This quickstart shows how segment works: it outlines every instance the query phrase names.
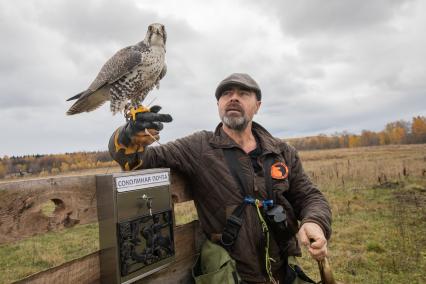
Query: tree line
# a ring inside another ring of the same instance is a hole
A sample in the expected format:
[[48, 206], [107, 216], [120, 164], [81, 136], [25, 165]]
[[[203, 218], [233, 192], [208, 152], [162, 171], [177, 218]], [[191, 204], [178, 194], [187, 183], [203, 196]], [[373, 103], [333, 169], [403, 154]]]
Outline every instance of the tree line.
[[10, 157], [6, 156], [0, 159], [0, 178], [30, 175], [44, 176], [72, 171], [103, 167], [113, 166], [117, 165], [112, 160], [108, 152], [106, 151], [99, 151], [95, 152], [80, 152], [59, 154], [37, 155], [14, 156]]
[[[338, 133], [331, 135], [319, 134], [321, 135], [299, 138], [284, 139], [299, 150], [347, 148], [366, 146], [397, 144], [426, 143], [426, 117], [422, 116], [417, 116], [412, 118], [411, 122], [400, 120], [386, 124], [385, 128], [379, 132], [364, 130], [359, 135], [346, 132]], [[95, 152], [80, 152], [60, 154], [14, 156], [10, 157], [6, 156], [0, 159], [0, 178], [29, 175], [44, 176], [72, 171], [103, 167], [116, 166], [107, 151], [99, 151]]]
[[289, 143], [299, 150], [327, 149], [340, 148], [349, 148], [367, 146], [372, 146], [396, 144], [413, 144], [426, 143], [426, 116], [414, 116], [411, 121], [400, 120], [386, 124], [385, 128], [381, 131], [377, 132], [366, 130], [362, 130], [361, 134], [353, 134], [346, 131], [329, 135], [322, 134], [315, 136], [285, 139]]

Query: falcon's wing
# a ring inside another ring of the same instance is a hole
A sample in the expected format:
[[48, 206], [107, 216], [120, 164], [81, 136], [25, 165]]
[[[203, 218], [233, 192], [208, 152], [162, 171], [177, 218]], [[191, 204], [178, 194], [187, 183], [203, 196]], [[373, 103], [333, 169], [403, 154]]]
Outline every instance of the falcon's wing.
[[142, 43], [121, 49], [108, 60], [103, 66], [95, 79], [86, 91], [84, 91], [68, 100], [78, 99], [67, 112], [68, 116], [86, 111], [91, 111], [102, 105], [106, 101], [110, 99], [108, 91], [101, 88], [105, 85], [113, 83], [129, 72], [135, 67], [143, 61], [142, 54], [143, 51], [147, 51], [149, 48]]
[[104, 85], [112, 83], [119, 79], [130, 71], [139, 64], [141, 63], [141, 52], [148, 49], [148, 47], [144, 45], [141, 48], [141, 44], [124, 48], [120, 50], [109, 59], [103, 66], [98, 74], [96, 78], [89, 87], [88, 90], [92, 92], [97, 90]]

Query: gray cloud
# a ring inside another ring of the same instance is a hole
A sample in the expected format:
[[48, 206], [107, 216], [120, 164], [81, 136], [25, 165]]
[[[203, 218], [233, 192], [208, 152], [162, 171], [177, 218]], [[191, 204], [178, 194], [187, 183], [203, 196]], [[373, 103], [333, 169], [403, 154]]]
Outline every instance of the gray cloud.
[[102, 65], [118, 49], [142, 40], [145, 35], [147, 25], [153, 22], [164, 23], [168, 32], [167, 53], [168, 74], [161, 82], [160, 90], [154, 90], [147, 99], [163, 106], [163, 111], [174, 115], [173, 123], [166, 125], [162, 135], [162, 143], [202, 129], [213, 129], [219, 121], [214, 93], [217, 83], [231, 72], [248, 72], [261, 84], [264, 96], [262, 107], [256, 120], [262, 123], [275, 135], [282, 137], [308, 135], [346, 130], [355, 132], [365, 129], [379, 130], [389, 121], [426, 114], [426, 80], [426, 64], [423, 54], [426, 47], [426, 40], [421, 36], [426, 24], [426, 20], [422, 14], [426, 5], [421, 1], [306, 1], [270, 1], [266, 4], [257, 1], [234, 9], [235, 3], [220, 1], [199, 5], [197, 1], [184, 2], [174, 6], [173, 2], [105, 1], [90, 1], [80, 2], [42, 0], [38, 1], [0, 1], [0, 32], [5, 39], [0, 46], [0, 116], [0, 129], [11, 138], [2, 143], [0, 154], [52, 153], [82, 150], [105, 150], [108, 139], [114, 129], [123, 123], [121, 115], [111, 116], [108, 104], [93, 112], [67, 118], [64, 113], [71, 104], [64, 100], [86, 88], [94, 78]]
[[[295, 1], [286, 1], [270, 1], [261, 4], [263, 9], [276, 15], [280, 22], [283, 31], [296, 37], [324, 34], [328, 36], [331, 34], [340, 35], [344, 35], [348, 33], [363, 32], [379, 26], [387, 26], [392, 18], [403, 10], [406, 5], [410, 5], [411, 0], [383, 0], [361, 1], [344, 0], [316, 1], [307, 0]], [[260, 4], [256, 2], [255, 7]]]

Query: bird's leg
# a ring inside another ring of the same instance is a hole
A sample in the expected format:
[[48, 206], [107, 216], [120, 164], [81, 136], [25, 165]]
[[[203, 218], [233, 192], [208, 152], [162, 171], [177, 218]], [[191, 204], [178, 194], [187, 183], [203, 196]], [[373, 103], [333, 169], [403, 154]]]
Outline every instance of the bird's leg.
[[127, 122], [129, 118], [128, 115], [129, 111], [131, 107], [131, 106], [130, 102], [127, 102], [124, 107], [123, 112], [124, 116], [126, 120]]
[[132, 100], [131, 107], [129, 106], [128, 110], [126, 114], [126, 118], [128, 119], [132, 118], [134, 122], [136, 119], [136, 114], [138, 113], [149, 112], [150, 110], [151, 109], [140, 104], [135, 100]]

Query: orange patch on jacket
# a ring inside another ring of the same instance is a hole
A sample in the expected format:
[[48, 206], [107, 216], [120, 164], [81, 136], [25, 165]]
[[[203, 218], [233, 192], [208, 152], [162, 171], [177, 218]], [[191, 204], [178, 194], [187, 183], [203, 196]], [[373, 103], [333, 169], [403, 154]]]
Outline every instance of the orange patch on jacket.
[[282, 162], [275, 162], [271, 167], [271, 176], [272, 178], [282, 180], [287, 178], [288, 176], [288, 168], [286, 164]]

